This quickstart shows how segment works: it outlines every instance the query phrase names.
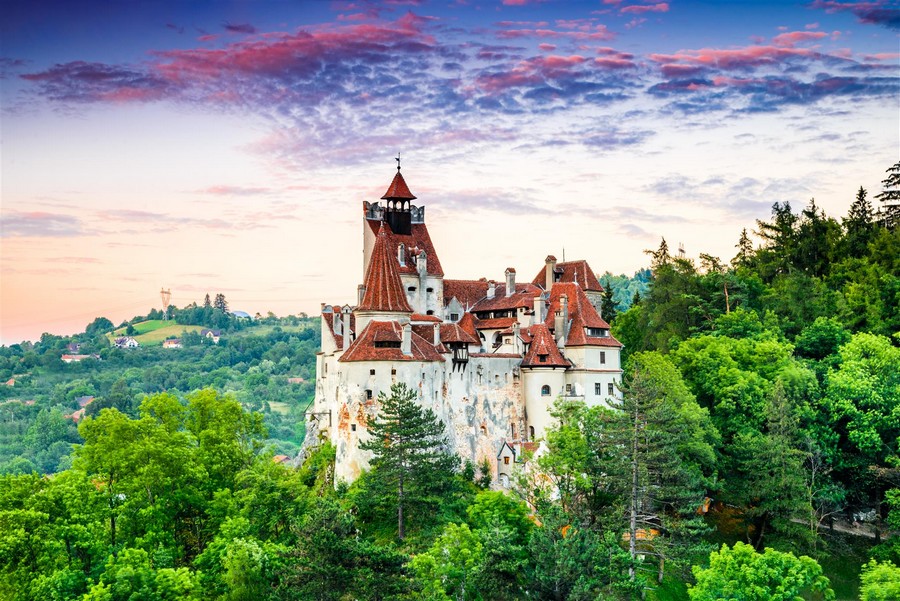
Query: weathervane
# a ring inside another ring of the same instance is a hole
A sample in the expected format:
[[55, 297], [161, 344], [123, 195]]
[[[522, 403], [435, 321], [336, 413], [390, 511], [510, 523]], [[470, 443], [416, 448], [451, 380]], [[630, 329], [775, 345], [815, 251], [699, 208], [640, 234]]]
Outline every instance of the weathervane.
[[397, 166], [398, 172], [399, 172], [401, 168], [400, 165], [400, 153], [398, 150], [398, 154], [396, 158], [395, 156], [395, 160], [397, 161]]

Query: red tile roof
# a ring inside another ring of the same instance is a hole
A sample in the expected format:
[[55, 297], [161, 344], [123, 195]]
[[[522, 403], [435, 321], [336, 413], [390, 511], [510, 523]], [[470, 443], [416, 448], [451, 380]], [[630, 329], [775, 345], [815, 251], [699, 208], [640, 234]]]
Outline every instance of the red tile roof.
[[442, 321], [440, 318], [434, 315], [430, 315], [417, 313], [415, 313], [409, 318], [413, 322], [426, 322], [433, 323]]
[[364, 311], [374, 311], [412, 313], [412, 309], [407, 300], [397, 268], [397, 262], [396, 255], [391, 255], [391, 245], [389, 237], [389, 227], [383, 221], [380, 226], [367, 270], [364, 284], [366, 289], [362, 301], [356, 309]]
[[[577, 282], [584, 290], [595, 291], [603, 291], [603, 288], [595, 274], [588, 264], [586, 260], [577, 260], [579, 261], [560, 262], [556, 264], [555, 272], [559, 274], [559, 279], [557, 283], [570, 283]], [[545, 268], [541, 269], [531, 283], [539, 286], [544, 287], [546, 282]]]
[[544, 325], [538, 324], [530, 328], [533, 339], [525, 356], [521, 364], [522, 367], [559, 367], [568, 368], [571, 363], [562, 356], [548, 327]]
[[385, 200], [412, 200], [416, 199], [409, 189], [403, 177], [398, 169], [388, 189], [382, 198]]
[[371, 321], [340, 358], [339, 362], [378, 361], [443, 361], [441, 354], [431, 343], [420, 336], [414, 331], [411, 332], [411, 355], [404, 355], [401, 348], [390, 348], [376, 347], [374, 343], [378, 341], [389, 341], [398, 342], [402, 340], [402, 327], [397, 321]]
[[[427, 260], [427, 274], [432, 275], [443, 276], [443, 271], [437, 254], [425, 224], [421, 223], [411, 223], [411, 233], [407, 235], [393, 233], [388, 224], [383, 221], [367, 219], [366, 222], [377, 235], [382, 224], [386, 227], [389, 240], [389, 247], [397, 267], [398, 272], [402, 274], [418, 274], [413, 256], [424, 249]], [[399, 265], [397, 249], [402, 242], [406, 250], [405, 265]]]
[[512, 326], [512, 324], [516, 322], [516, 317], [505, 317], [501, 318], [486, 319], [482, 320], [475, 318], [474, 323], [477, 330], [491, 329], [504, 329]]
[[506, 288], [505, 284], [496, 286], [494, 298], [489, 299], [485, 297], [479, 300], [471, 309], [472, 312], [479, 312], [514, 309], [519, 307], [534, 308], [534, 298], [542, 294], [543, 290], [536, 285], [525, 283], [518, 283], [515, 287], [515, 292], [509, 296], [506, 296]]
[[420, 337], [425, 341], [433, 345], [437, 352], [442, 353], [447, 353], [450, 351], [442, 344], [435, 346], [433, 344], [434, 336], [434, 324], [428, 324], [426, 325], [412, 325], [412, 332]]
[[481, 339], [476, 333], [472, 333], [463, 328], [460, 324], [454, 323], [446, 323], [441, 325], [441, 338], [442, 342], [453, 342], [471, 344], [481, 344]]
[[[335, 335], [334, 328], [333, 317], [335, 314], [339, 315], [339, 319], [343, 319], [341, 312], [342, 307], [338, 305], [332, 305], [333, 310], [329, 312], [323, 312], [321, 318], [326, 325], [338, 350], [343, 350], [343, 335]], [[350, 327], [351, 333], [355, 331], [355, 316], [352, 312], [350, 315]]]
[[456, 298], [465, 308], [471, 307], [480, 300], [485, 297], [489, 284], [486, 279], [476, 280], [464, 280], [444, 279], [443, 284], [444, 305], [447, 305], [452, 298]]
[[475, 317], [470, 313], [466, 312], [459, 321], [458, 324], [461, 329], [475, 338], [480, 342], [481, 340], [475, 325]]
[[552, 288], [548, 305], [548, 311], [545, 324], [548, 328], [553, 328], [555, 324], [555, 313], [560, 305], [560, 298], [564, 293], [567, 297], [569, 318], [571, 323], [566, 341], [566, 346], [595, 346], [622, 347], [621, 343], [612, 336], [604, 337], [595, 337], [587, 335], [585, 328], [592, 328], [609, 330], [609, 324], [601, 318], [581, 288], [577, 283], [565, 283], [557, 282]]

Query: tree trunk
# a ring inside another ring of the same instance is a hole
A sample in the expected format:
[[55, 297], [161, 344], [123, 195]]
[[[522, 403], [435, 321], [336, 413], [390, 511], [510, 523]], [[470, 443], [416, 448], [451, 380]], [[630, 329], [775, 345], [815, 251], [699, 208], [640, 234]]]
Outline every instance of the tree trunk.
[[638, 491], [639, 480], [638, 467], [638, 414], [637, 407], [635, 407], [634, 418], [632, 446], [632, 484], [630, 508], [630, 516], [629, 533], [630, 535], [629, 548], [632, 564], [629, 569], [629, 577], [632, 582], [635, 578], [635, 572], [634, 563], [636, 555], [636, 543]]
[[398, 540], [403, 541], [405, 537], [404, 519], [403, 512], [403, 486], [404, 484], [402, 472], [399, 479], [398, 494]]

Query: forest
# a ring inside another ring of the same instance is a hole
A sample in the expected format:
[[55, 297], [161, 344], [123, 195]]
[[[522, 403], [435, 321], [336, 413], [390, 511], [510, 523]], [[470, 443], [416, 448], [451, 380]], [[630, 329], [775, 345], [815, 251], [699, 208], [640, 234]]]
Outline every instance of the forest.
[[[701, 255], [699, 262], [671, 253], [665, 240], [648, 252], [649, 268], [632, 277], [605, 275], [604, 316], [626, 349], [621, 403], [591, 408], [571, 399], [557, 398], [541, 451], [528, 458], [508, 491], [494, 490], [486, 466], [465, 464], [445, 451], [445, 427], [401, 383], [379, 397], [381, 414], [369, 424], [370, 468], [355, 483], [333, 481], [334, 448], [325, 442], [306, 450], [297, 468], [272, 459], [295, 451], [303, 426], [290, 433], [311, 393], [318, 328], [281, 325], [252, 334], [253, 327], [237, 326], [216, 345], [200, 340], [174, 354], [161, 348], [113, 349], [97, 338], [113, 324], [90, 324], [82, 338], [102, 359], [62, 365], [58, 359], [67, 341], [47, 334], [39, 343], [0, 348], [0, 376], [17, 382], [3, 391], [0, 498], [0, 598], [65, 600], [288, 599], [562, 600], [861, 599], [867, 601], [900, 599], [900, 318], [900, 163], [889, 168], [877, 211], [863, 188], [850, 195], [846, 217], [827, 217], [813, 199], [799, 212], [787, 203], [775, 203], [770, 216], [741, 233], [733, 259]], [[77, 427], [63, 416], [88, 394], [96, 396]], [[281, 402], [299, 409], [273, 418], [270, 405]], [[307, 382], [293, 389], [288, 377], [302, 377]]]

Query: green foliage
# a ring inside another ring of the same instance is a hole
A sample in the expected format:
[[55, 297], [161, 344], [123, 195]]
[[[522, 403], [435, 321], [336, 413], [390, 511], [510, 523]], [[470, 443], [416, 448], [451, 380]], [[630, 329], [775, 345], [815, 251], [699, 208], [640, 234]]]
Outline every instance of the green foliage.
[[900, 599], [900, 568], [890, 562], [880, 563], [872, 560], [863, 567], [861, 578], [860, 597], [861, 601], [887, 601]]
[[801, 601], [803, 592], [820, 592], [824, 599], [835, 599], [828, 578], [822, 575], [821, 566], [814, 560], [806, 556], [797, 557], [793, 554], [767, 549], [762, 553], [758, 553], [749, 545], [738, 542], [731, 549], [726, 545], [710, 554], [710, 564], [708, 568], [693, 568], [697, 583], [688, 589], [691, 601], [711, 601], [717, 599], [729, 599], [745, 601]]
[[405, 539], [407, 519], [413, 517], [413, 524], [425, 522], [441, 502], [441, 494], [448, 491], [448, 487], [459, 464], [459, 459], [445, 450], [444, 425], [430, 409], [424, 409], [415, 402], [416, 392], [401, 382], [391, 386], [390, 397], [382, 393], [378, 396], [379, 414], [369, 425], [369, 439], [360, 444], [360, 449], [373, 452], [370, 462], [371, 472], [367, 483], [379, 506], [393, 511], [397, 517], [397, 539]]

